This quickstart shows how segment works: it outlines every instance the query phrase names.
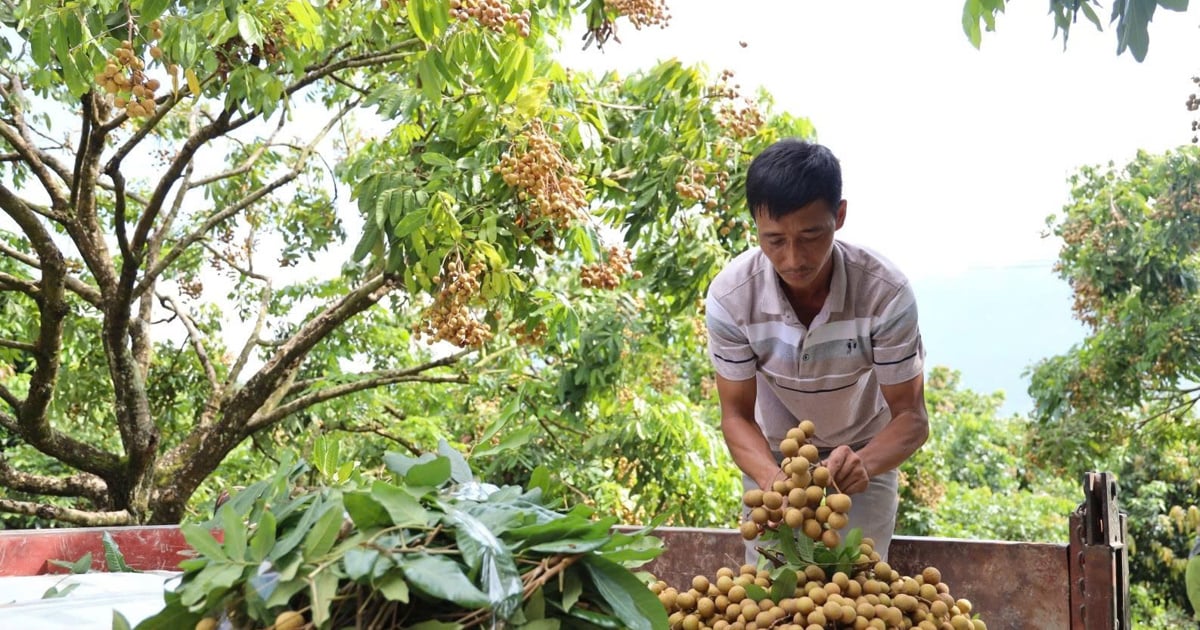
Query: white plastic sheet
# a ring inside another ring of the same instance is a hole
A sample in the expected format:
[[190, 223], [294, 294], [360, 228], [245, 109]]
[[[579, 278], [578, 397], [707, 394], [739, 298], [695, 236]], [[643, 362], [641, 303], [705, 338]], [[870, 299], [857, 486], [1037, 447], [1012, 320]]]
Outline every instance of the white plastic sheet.
[[[9, 577], [0, 577], [0, 629], [29, 630], [111, 630], [114, 610], [120, 612], [133, 626], [164, 608], [163, 594], [169, 580], [180, 574], [173, 572], [147, 572], [143, 573], [92, 573], [73, 575], [48, 575]], [[43, 599], [44, 594], [52, 587], [61, 592], [72, 584], [79, 584], [64, 597]]]

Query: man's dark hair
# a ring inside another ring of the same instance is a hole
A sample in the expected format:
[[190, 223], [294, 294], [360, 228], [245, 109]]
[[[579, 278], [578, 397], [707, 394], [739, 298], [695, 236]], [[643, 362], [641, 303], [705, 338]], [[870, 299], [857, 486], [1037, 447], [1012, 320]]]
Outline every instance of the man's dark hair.
[[754, 158], [749, 167], [746, 182], [746, 200], [752, 216], [765, 210], [772, 219], [778, 219], [820, 199], [827, 202], [834, 213], [841, 201], [842, 178], [839, 161], [826, 146], [795, 139], [783, 139], [771, 145]]

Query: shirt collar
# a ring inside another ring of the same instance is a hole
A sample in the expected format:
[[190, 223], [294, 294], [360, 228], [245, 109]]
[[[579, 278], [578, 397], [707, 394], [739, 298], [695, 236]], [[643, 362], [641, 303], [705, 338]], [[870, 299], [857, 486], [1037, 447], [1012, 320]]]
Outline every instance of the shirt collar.
[[[835, 240], [832, 255], [832, 263], [833, 267], [829, 293], [826, 298], [822, 312], [829, 313], [841, 312], [844, 306], [847, 284], [847, 280], [843, 250], [840, 242]], [[766, 313], [782, 315], [790, 312], [791, 308], [784, 293], [779, 279], [768, 259], [762, 253], [760, 248], [759, 253], [765, 266], [766, 286], [760, 302], [760, 310]]]

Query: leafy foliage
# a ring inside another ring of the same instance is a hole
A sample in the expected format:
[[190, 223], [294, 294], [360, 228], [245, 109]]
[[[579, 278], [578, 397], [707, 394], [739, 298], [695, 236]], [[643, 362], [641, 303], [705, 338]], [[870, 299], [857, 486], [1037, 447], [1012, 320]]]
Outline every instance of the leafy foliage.
[[[1128, 51], [1139, 63], [1145, 59], [1149, 46], [1149, 24], [1158, 8], [1180, 12], [1187, 10], [1189, 0], [1117, 0], [1112, 4], [1110, 24], [1116, 24], [1117, 55]], [[1061, 32], [1065, 48], [1073, 24], [1077, 22], [1080, 14], [1099, 30], [1104, 30], [1097, 9], [1103, 9], [1101, 3], [1093, 0], [1050, 0], [1050, 10], [1055, 26], [1055, 36]], [[980, 46], [983, 30], [990, 32], [995, 30], [996, 15], [1003, 12], [1006, 4], [1006, 0], [966, 0], [963, 11], [963, 28], [969, 39], [976, 48]]]
[[[634, 493], [603, 485], [601, 502], [628, 505], [630, 521], [652, 517], [721, 457], [708, 414], [697, 413], [706, 368], [676, 345], [695, 344], [696, 299], [721, 263], [753, 239], [738, 205], [748, 156], [782, 136], [810, 136], [808, 121], [770, 112], [770, 98], [739, 94], [732, 79], [669, 61], [628, 77], [570, 73], [552, 60], [558, 37], [580, 8], [599, 42], [618, 18], [649, 26], [666, 18], [631, 4], [514, 0], [497, 13], [438, 0], [313, 3], [295, 0], [254, 3], [90, 0], [69, 5], [36, 0], [4, 8], [0, 138], [14, 158], [0, 164], [0, 208], [10, 220], [0, 230], [0, 440], [0, 484], [9, 489], [0, 506], [16, 526], [55, 521], [94, 525], [176, 521], [231, 486], [242, 485], [277, 454], [274, 444], [307, 433], [352, 435], [345, 454], [362, 459], [381, 453], [381, 439], [416, 453], [443, 438], [474, 447], [519, 482], [585, 454], [583, 474], [556, 479], [557, 488], [590, 487], [615, 466]], [[716, 520], [724, 498], [697, 502], [688, 518]], [[660, 387], [629, 386], [646, 373], [661, 373]]]
[[1117, 447], [1130, 446], [1134, 451], [1177, 442], [1198, 429], [1192, 409], [1200, 397], [1194, 383], [1200, 380], [1200, 304], [1197, 275], [1200, 217], [1196, 207], [1200, 169], [1197, 150], [1189, 148], [1163, 155], [1141, 154], [1123, 169], [1088, 167], [1072, 178], [1072, 201], [1059, 217], [1050, 218], [1054, 233], [1064, 241], [1057, 270], [1073, 287], [1076, 315], [1092, 329], [1086, 339], [1066, 353], [1040, 362], [1033, 368], [1030, 392], [1035, 401], [1036, 447], [1039, 458], [1064, 464], [1072, 474]]
[[[377, 480], [353, 470], [341, 483], [299, 489], [295, 484], [308, 466], [285, 462], [277, 474], [231, 497], [208, 526], [185, 524], [182, 532], [200, 556], [184, 562], [181, 585], [165, 595], [166, 609], [137, 626], [142, 629], [188, 627], [207, 617], [236, 628], [278, 626], [282, 618], [301, 615], [316, 628], [391, 625], [419, 628], [480, 628], [494, 621], [511, 627], [621, 627], [649, 630], [667, 625], [661, 604], [625, 565], [637, 566], [660, 553], [656, 540], [641, 533], [612, 533], [615, 518], [594, 519], [591, 511], [582, 507], [563, 513], [544, 507], [539, 490], [479, 483], [462, 457], [443, 443], [440, 453], [413, 458], [391, 453], [386, 458], [388, 472]], [[220, 527], [220, 540], [208, 527]]]
[[1048, 471], [1044, 471], [1021, 455], [1025, 450], [1027, 422], [1019, 417], [997, 417], [1003, 394], [986, 395], [959, 388], [959, 374], [944, 367], [934, 367], [926, 382], [926, 400], [930, 415], [930, 435], [926, 444], [902, 465], [901, 502], [897, 526], [897, 533], [995, 540], [1066, 542], [1068, 517], [1082, 499], [1077, 483]]

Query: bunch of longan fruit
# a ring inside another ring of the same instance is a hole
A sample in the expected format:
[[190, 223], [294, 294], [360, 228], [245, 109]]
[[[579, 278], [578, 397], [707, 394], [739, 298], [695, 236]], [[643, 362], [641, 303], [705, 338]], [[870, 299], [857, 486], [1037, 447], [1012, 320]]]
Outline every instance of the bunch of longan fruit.
[[642, 277], [640, 272], [631, 272], [632, 255], [629, 250], [613, 246], [609, 248], [607, 262], [591, 264], [582, 266], [580, 270], [580, 276], [582, 285], [589, 288], [614, 289], [619, 286], [625, 276], [630, 275], [635, 279]]
[[808, 419], [789, 430], [779, 448], [785, 457], [780, 468], [787, 476], [775, 482], [772, 488], [748, 490], [742, 499], [749, 510], [749, 519], [741, 524], [741, 533], [746, 540], [753, 540], [772, 524], [782, 522], [832, 549], [837, 548], [842, 540], [838, 531], [846, 526], [852, 501], [848, 495], [837, 493], [826, 495], [827, 490], [833, 483], [830, 470], [821, 464], [818, 448], [806, 442], [815, 432], [815, 424]]
[[510, 6], [502, 0], [450, 0], [450, 17], [464, 22], [473, 19], [486, 28], [498, 33], [503, 31], [507, 23], [513, 24], [520, 37], [528, 37], [530, 33], [530, 24], [531, 14], [528, 8], [519, 13], [512, 12]]
[[611, 9], [631, 22], [637, 30], [652, 26], [666, 27], [669, 23], [671, 16], [664, 0], [605, 0], [606, 7]]
[[[785, 564], [773, 571], [746, 564], [736, 571], [725, 566], [717, 571], [715, 581], [699, 574], [685, 591], [658, 581], [649, 585], [667, 611], [670, 630], [920, 630], [987, 630], [984, 621], [973, 617], [971, 601], [953, 598], [938, 569], [929, 566], [916, 576], [902, 576], [881, 559], [870, 538], [864, 538], [848, 573], [816, 562], [800, 566]], [[740, 528], [745, 540], [756, 540], [768, 529], [785, 536], [796, 530], [834, 551], [843, 544], [838, 531], [846, 526], [852, 498], [838, 491], [828, 468], [821, 466], [818, 449], [807, 442], [815, 432], [815, 424], [807, 420], [789, 431], [779, 447], [785, 458], [780, 470], [787, 474], [770, 488], [749, 490], [743, 498], [750, 515]], [[795, 571], [794, 590], [774, 600], [770, 596], [780, 571]]]
[[493, 170], [500, 175], [506, 184], [517, 189], [518, 199], [528, 205], [530, 216], [517, 218], [519, 226], [548, 219], [557, 230], [564, 229], [576, 218], [582, 215], [587, 205], [585, 184], [576, 174], [576, 167], [562, 154], [560, 144], [548, 135], [541, 121], [535, 120], [526, 131], [518, 136]]
[[478, 296], [480, 285], [478, 278], [487, 270], [483, 262], [475, 262], [467, 269], [460, 258], [456, 257], [445, 265], [443, 275], [433, 278], [434, 283], [441, 285], [433, 304], [426, 310], [421, 321], [414, 324], [413, 331], [418, 338], [424, 334], [436, 340], [449, 342], [461, 348], [479, 347], [493, 336], [488, 326], [478, 320], [472, 315], [469, 306]]

